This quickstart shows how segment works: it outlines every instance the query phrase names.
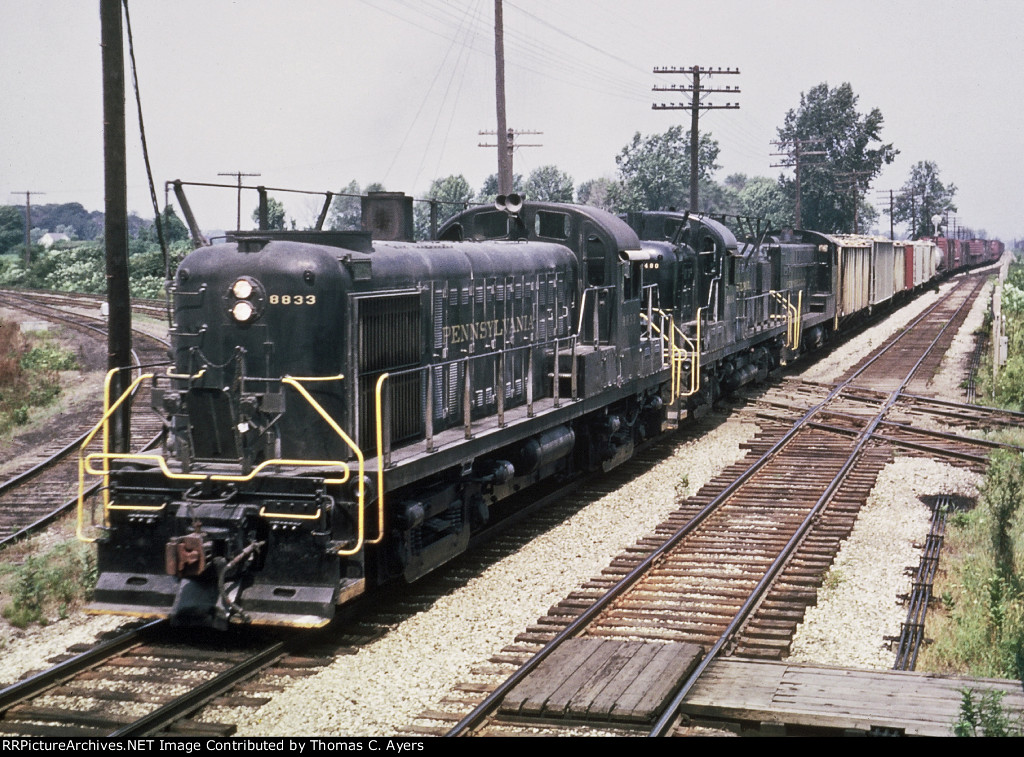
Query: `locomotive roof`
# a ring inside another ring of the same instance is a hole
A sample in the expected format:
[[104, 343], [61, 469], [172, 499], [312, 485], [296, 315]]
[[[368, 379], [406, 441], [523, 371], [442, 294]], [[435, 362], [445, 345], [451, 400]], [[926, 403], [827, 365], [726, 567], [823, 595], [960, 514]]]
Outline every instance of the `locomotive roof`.
[[[735, 234], [724, 224], [707, 216], [676, 211], [640, 211], [626, 214], [623, 218], [643, 239], [653, 241], [676, 241], [693, 246], [693, 241], [689, 236], [703, 232], [703, 236], [716, 239], [723, 249], [728, 250], [735, 254], [738, 246]], [[677, 239], [680, 227], [684, 228], [682, 236]]]
[[[553, 238], [536, 234], [533, 222], [538, 212], [545, 211], [568, 214], [578, 219], [587, 219], [603, 230], [613, 241], [618, 251], [640, 249], [640, 239], [629, 225], [613, 214], [601, 209], [590, 206], [565, 203], [541, 202], [524, 202], [522, 208], [516, 215], [522, 220], [526, 239], [540, 241], [549, 241]], [[439, 239], [450, 238], [459, 230], [463, 230], [468, 226], [467, 221], [476, 216], [503, 212], [492, 206], [478, 206], [461, 212], [444, 223], [438, 233]], [[498, 235], [490, 238], [500, 238]]]

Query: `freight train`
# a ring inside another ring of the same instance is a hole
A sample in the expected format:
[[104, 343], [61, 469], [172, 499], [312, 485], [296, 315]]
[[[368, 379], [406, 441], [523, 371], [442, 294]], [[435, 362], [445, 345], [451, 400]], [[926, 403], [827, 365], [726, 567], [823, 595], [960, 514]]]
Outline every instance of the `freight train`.
[[[470, 208], [444, 223], [435, 241], [411, 242], [411, 198], [385, 192], [364, 198], [364, 217], [384, 232], [237, 232], [221, 244], [201, 246], [183, 260], [172, 279], [171, 367], [138, 377], [129, 392], [148, 384], [151, 408], [164, 420], [161, 449], [136, 455], [114, 451], [99, 433], [81, 456], [82, 480], [101, 478], [100, 494], [79, 499], [79, 538], [97, 542], [98, 579], [91, 611], [171, 618], [177, 623], [225, 628], [231, 623], [315, 627], [329, 622], [336, 608], [389, 581], [414, 581], [464, 551], [507, 498], [534, 485], [612, 469], [669, 424], [704, 414], [721, 394], [766, 377], [796, 353], [822, 346], [846, 324], [931, 281], [951, 266], [933, 242], [894, 243], [806, 231], [763, 233], [740, 241], [723, 222], [684, 213], [643, 213], [621, 218], [596, 208], [500, 198], [497, 207]], [[102, 430], [125, 397], [107, 397]]]

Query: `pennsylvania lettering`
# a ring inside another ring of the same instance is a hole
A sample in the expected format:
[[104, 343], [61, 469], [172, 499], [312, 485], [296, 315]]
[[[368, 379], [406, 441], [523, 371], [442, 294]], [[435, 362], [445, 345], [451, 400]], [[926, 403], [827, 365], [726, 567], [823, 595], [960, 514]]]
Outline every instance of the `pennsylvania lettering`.
[[512, 318], [480, 321], [467, 324], [456, 324], [442, 327], [443, 337], [446, 344], [458, 344], [463, 342], [489, 339], [504, 336], [509, 337], [524, 331], [532, 332], [534, 325], [534, 318], [531, 314]]

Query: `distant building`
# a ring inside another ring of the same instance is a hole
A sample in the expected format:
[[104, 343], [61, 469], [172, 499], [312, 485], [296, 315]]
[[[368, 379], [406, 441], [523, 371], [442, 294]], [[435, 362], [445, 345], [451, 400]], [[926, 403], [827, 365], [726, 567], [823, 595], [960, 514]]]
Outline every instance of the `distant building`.
[[56, 244], [60, 242], [70, 242], [70, 238], [67, 234], [61, 233], [49, 232], [41, 236], [38, 243], [48, 250]]

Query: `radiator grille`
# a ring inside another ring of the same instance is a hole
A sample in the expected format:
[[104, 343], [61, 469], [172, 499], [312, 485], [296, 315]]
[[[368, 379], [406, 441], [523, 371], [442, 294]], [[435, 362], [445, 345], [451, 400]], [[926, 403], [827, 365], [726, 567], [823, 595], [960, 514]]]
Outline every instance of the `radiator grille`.
[[[359, 370], [359, 445], [365, 451], [374, 451], [376, 446], [375, 417], [375, 388], [377, 379], [382, 372], [394, 373], [421, 365], [422, 359], [422, 335], [420, 299], [419, 295], [396, 296], [364, 299], [359, 304], [358, 360]], [[423, 378], [419, 370], [409, 373], [390, 377], [385, 384], [385, 391], [391, 398], [391, 441], [394, 445], [423, 435]]]

